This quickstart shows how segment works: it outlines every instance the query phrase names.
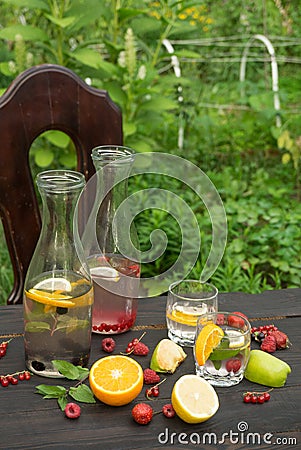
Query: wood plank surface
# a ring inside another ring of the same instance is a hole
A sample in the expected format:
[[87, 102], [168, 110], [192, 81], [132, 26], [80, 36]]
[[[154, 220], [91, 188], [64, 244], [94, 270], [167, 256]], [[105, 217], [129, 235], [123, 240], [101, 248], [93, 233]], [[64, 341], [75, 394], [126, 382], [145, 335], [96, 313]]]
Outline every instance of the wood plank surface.
[[[300, 420], [301, 391], [300, 387], [301, 359], [301, 329], [300, 325], [301, 305], [300, 298], [301, 290], [267, 292], [254, 297], [240, 293], [220, 295], [220, 309], [240, 310], [246, 313], [257, 326], [268, 322], [265, 318], [273, 318], [272, 322], [289, 335], [292, 345], [289, 349], [275, 352], [275, 356], [279, 357], [291, 365], [293, 371], [288, 377], [285, 387], [276, 389], [271, 392], [271, 400], [263, 405], [244, 404], [242, 400], [243, 391], [252, 390], [264, 391], [264, 386], [256, 385], [244, 380], [238, 385], [230, 388], [216, 388], [221, 406], [215, 416], [203, 424], [191, 425], [186, 424], [178, 418], [167, 419], [160, 413], [156, 414], [150, 424], [143, 426], [136, 424], [131, 417], [131, 408], [138, 402], [147, 401], [144, 395], [145, 388], [136, 400], [129, 405], [117, 408], [107, 406], [99, 402], [95, 405], [82, 404], [82, 413], [79, 419], [73, 421], [65, 418], [54, 399], [45, 400], [34, 391], [37, 384], [58, 384], [70, 387], [76, 383], [65, 380], [55, 380], [34, 376], [28, 381], [19, 382], [16, 386], [0, 387], [0, 449], [80, 449], [84, 448], [107, 449], [180, 449], [184, 448], [221, 449], [237, 449], [300, 448], [301, 439]], [[117, 336], [115, 354], [125, 350], [127, 343], [134, 337], [139, 337], [142, 331], [146, 331], [143, 341], [153, 350], [159, 340], [167, 337], [164, 316], [166, 298], [162, 297], [157, 299], [142, 300], [136, 325], [134, 330]], [[11, 333], [15, 335], [8, 348], [6, 356], [0, 360], [0, 375], [25, 369], [22, 330], [22, 306], [6, 306], [0, 308], [0, 336]], [[160, 387], [160, 397], [151, 403], [155, 411], [160, 412], [163, 405], [170, 402], [170, 396], [174, 383], [181, 375], [194, 372], [194, 365], [191, 348], [186, 348], [187, 358], [174, 374], [166, 376], [166, 380]], [[105, 355], [100, 346], [103, 335], [93, 335], [90, 364]], [[144, 368], [148, 368], [151, 355], [151, 351], [147, 357], [134, 357]], [[253, 342], [253, 348], [257, 348], [257, 344]]]

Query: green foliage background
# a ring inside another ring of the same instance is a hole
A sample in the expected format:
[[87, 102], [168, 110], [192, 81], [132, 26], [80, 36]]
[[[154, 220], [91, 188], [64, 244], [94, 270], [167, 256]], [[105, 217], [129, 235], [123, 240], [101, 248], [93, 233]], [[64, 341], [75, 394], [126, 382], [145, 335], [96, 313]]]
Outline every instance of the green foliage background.
[[[123, 111], [125, 144], [140, 152], [157, 151], [179, 155], [199, 166], [211, 179], [222, 197], [228, 218], [228, 243], [224, 257], [212, 280], [220, 290], [256, 292], [266, 289], [300, 287], [301, 252], [300, 159], [301, 146], [300, 123], [301, 80], [296, 69], [300, 63], [301, 27], [301, 4], [294, 0], [221, 0], [211, 1], [67, 0], [1, 0], [0, 5], [0, 88], [2, 93], [19, 73], [35, 64], [54, 63], [69, 67], [94, 87], [106, 90]], [[153, 264], [142, 268], [146, 276], [164, 271], [176, 259], [181, 243], [178, 225], [162, 210], [148, 210], [136, 218], [142, 248], [148, 248], [151, 230], [162, 227], [170, 239], [165, 255]], [[33, 144], [30, 155], [33, 173], [53, 167], [76, 167], [73, 144], [68, 137], [59, 132], [51, 131], [38, 138]], [[192, 193], [172, 180], [164, 181], [149, 177], [131, 183], [131, 191], [158, 183], [180, 195], [193, 209], [199, 221], [202, 237], [202, 250], [199, 259], [190, 276], [199, 277], [210, 247], [211, 225], [207, 213]], [[253, 34], [264, 34], [273, 43], [278, 60], [281, 109], [281, 127], [275, 127], [276, 112], [273, 106], [270, 66], [265, 47], [259, 43], [251, 49], [243, 95], [239, 78], [239, 67], [244, 46]], [[5, 246], [0, 245], [0, 302], [4, 302], [12, 286], [12, 275]], [[181, 77], [176, 76], [171, 63], [171, 57], [163, 43], [164, 39], [171, 40], [180, 63]], [[178, 144], [179, 129], [183, 129], [183, 145]]]

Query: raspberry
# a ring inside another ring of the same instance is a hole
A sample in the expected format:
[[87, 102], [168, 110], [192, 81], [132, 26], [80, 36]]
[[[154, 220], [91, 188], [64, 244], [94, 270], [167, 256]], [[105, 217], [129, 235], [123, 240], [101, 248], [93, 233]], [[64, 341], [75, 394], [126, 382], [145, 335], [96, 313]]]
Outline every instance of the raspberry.
[[144, 383], [147, 384], [155, 384], [159, 382], [160, 382], [160, 376], [153, 370], [148, 368], [144, 370]]
[[[234, 312], [232, 313], [238, 315], [236, 316], [229, 315], [228, 318], [228, 325], [234, 328], [243, 328], [245, 324], [244, 319], [248, 320], [247, 316], [240, 312]], [[241, 319], [238, 317], [237, 316], [243, 317]]]
[[75, 403], [68, 403], [65, 408], [65, 414], [68, 418], [73, 419], [80, 417], [81, 411], [81, 410], [80, 406]]
[[287, 335], [284, 333], [278, 330], [274, 331], [270, 331], [269, 333], [269, 336], [273, 336], [275, 338], [276, 342], [276, 346], [277, 350], [288, 348], [290, 343]]
[[132, 410], [132, 416], [135, 421], [140, 424], [145, 425], [149, 423], [152, 419], [153, 415], [153, 410], [151, 406], [145, 403], [140, 403], [136, 405], [135, 405], [133, 409]]
[[238, 372], [241, 367], [241, 363], [240, 359], [236, 358], [231, 358], [233, 359], [229, 359], [226, 363], [226, 369], [228, 372], [232, 372], [234, 373]]
[[260, 349], [266, 352], [271, 353], [275, 352], [277, 347], [275, 337], [271, 335], [267, 335], [264, 339], [261, 344]]
[[134, 347], [133, 354], [139, 356], [145, 356], [149, 353], [149, 349], [144, 343], [140, 342], [138, 342]]
[[163, 406], [162, 411], [164, 416], [168, 418], [173, 418], [175, 415], [175, 411], [172, 405], [173, 404], [167, 404]]
[[115, 342], [113, 338], [104, 338], [102, 341], [102, 350], [103, 350], [108, 353], [112, 353], [115, 348]]

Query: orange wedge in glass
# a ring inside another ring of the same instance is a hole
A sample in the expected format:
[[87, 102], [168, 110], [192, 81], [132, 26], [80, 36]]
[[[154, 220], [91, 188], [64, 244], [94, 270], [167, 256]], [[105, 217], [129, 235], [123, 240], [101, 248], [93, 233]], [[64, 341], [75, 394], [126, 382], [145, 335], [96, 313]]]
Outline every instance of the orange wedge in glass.
[[112, 355], [100, 359], [93, 364], [90, 370], [89, 379], [90, 387], [96, 398], [106, 404], [113, 406], [120, 406], [128, 404], [140, 394], [143, 386], [143, 370], [140, 364], [130, 357], [121, 355]]
[[209, 357], [212, 352], [219, 344], [221, 340], [224, 335], [222, 328], [218, 326], [213, 323], [207, 323], [201, 330], [196, 340], [195, 347], [195, 354], [196, 360], [199, 366], [203, 366]]

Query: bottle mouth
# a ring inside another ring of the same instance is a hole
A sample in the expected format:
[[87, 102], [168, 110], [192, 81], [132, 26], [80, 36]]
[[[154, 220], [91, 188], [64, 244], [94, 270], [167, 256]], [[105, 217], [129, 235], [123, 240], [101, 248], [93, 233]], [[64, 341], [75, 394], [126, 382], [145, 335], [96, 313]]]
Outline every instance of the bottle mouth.
[[135, 151], [128, 147], [111, 145], [109, 146], [100, 146], [93, 148], [91, 156], [93, 161], [98, 164], [105, 165], [110, 163], [117, 164], [121, 164], [132, 163], [134, 160]]
[[38, 186], [48, 191], [58, 193], [62, 193], [67, 192], [71, 190], [77, 190], [83, 188], [85, 184], [85, 178], [83, 174], [79, 172], [75, 171], [67, 170], [50, 170], [39, 173], [36, 180]]

